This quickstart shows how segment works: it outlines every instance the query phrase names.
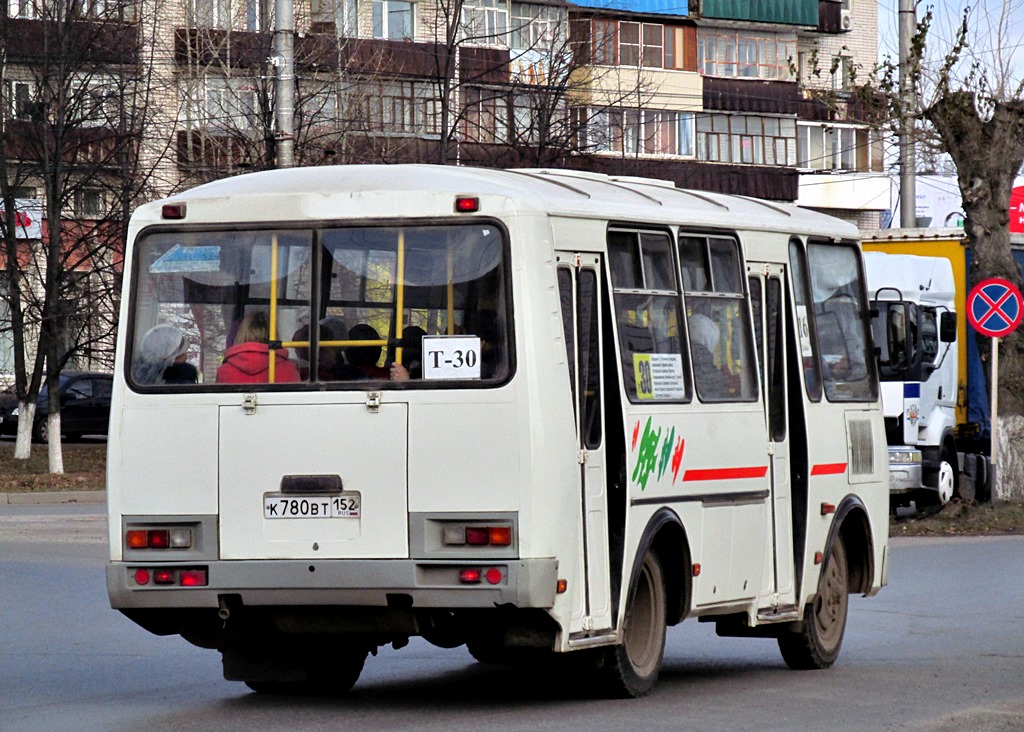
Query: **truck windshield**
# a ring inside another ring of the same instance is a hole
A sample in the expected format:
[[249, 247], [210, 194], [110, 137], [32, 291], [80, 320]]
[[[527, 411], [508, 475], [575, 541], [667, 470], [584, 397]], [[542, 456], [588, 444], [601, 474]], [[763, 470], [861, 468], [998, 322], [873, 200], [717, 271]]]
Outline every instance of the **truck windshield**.
[[474, 224], [432, 226], [153, 232], [142, 236], [136, 245], [128, 371], [132, 385], [143, 388], [208, 388], [265, 383], [292, 389], [323, 382], [356, 388], [369, 379], [409, 385], [445, 382], [452, 386], [499, 383], [511, 373], [506, 243], [502, 230], [492, 224]]

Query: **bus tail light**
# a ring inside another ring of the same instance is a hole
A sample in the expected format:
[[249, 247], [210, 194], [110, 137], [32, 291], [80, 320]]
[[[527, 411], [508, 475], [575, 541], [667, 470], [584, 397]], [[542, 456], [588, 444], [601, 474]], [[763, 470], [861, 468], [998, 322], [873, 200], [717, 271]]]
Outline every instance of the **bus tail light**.
[[463, 584], [478, 584], [481, 580], [481, 571], [476, 568], [466, 568], [459, 571], [459, 581]]
[[203, 587], [208, 586], [208, 567], [190, 567], [186, 568], [166, 567], [156, 568], [136, 568], [130, 571], [130, 575], [136, 585], [141, 586], [152, 584], [167, 586], [194, 587]]
[[463, 528], [458, 526], [445, 527], [443, 534], [444, 545], [496, 546], [506, 547], [512, 545], [512, 528], [506, 524], [496, 526], [467, 526]]
[[131, 549], [184, 549], [191, 548], [193, 543], [192, 529], [184, 527], [174, 527], [167, 529], [132, 529], [127, 531], [125, 535], [126, 546]]

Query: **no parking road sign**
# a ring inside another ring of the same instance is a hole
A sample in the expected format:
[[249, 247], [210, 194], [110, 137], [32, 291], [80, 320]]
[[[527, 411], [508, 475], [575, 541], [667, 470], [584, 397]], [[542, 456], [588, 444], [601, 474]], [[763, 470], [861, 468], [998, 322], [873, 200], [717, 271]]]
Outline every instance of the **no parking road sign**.
[[1015, 285], [1005, 279], [991, 278], [978, 283], [969, 293], [967, 301], [967, 314], [970, 324], [982, 335], [998, 338], [1007, 335], [1017, 328], [1024, 316], [1021, 293]]

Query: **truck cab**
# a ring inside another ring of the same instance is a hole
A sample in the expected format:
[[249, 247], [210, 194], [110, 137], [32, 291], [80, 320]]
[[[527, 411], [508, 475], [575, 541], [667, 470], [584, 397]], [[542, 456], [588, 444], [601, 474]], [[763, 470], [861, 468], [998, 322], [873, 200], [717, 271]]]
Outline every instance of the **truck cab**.
[[957, 492], [960, 469], [955, 438], [957, 424], [958, 374], [955, 284], [950, 263], [946, 258], [866, 252], [864, 256], [869, 292], [876, 315], [873, 326], [878, 356], [889, 457], [891, 502], [894, 506], [907, 505], [912, 499], [920, 509], [924, 505], [945, 505]]

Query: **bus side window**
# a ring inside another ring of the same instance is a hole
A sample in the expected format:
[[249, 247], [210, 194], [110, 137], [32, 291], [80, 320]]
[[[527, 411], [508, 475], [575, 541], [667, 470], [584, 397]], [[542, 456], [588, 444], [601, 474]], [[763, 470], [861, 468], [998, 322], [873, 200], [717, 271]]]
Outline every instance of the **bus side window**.
[[690, 397], [690, 382], [682, 332], [682, 318], [670, 237], [663, 231], [640, 231], [610, 230], [608, 235], [609, 267], [611, 274], [621, 355], [621, 363], [627, 395], [632, 402], [688, 401]]
[[749, 311], [744, 291], [738, 243], [732, 238], [685, 235], [680, 237], [678, 246], [686, 301], [687, 324], [696, 390], [701, 402], [756, 401], [758, 390], [757, 367], [751, 337]]

